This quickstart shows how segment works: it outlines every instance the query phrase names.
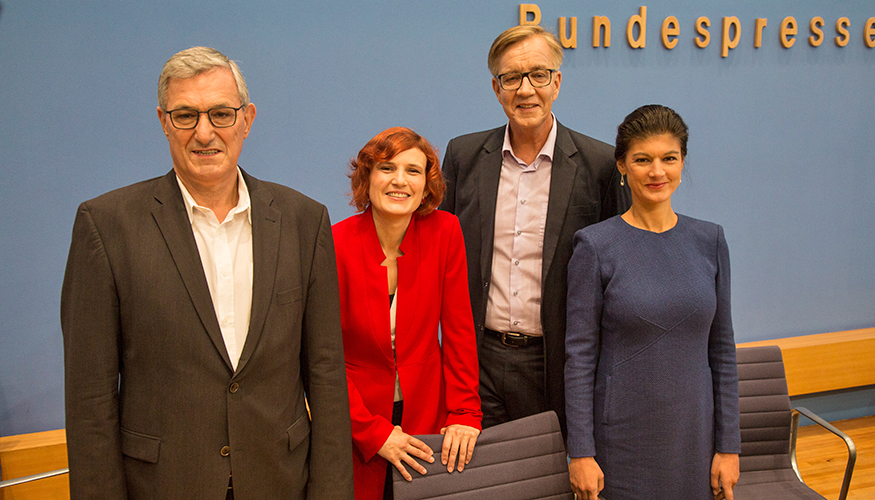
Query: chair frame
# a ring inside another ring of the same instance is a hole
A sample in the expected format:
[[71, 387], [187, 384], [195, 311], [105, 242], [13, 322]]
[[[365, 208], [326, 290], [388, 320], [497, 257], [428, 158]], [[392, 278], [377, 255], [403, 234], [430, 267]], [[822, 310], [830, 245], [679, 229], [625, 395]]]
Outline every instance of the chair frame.
[[816, 424], [829, 431], [844, 440], [846, 446], [848, 450], [848, 460], [846, 466], [841, 489], [838, 500], [846, 500], [849, 490], [851, 480], [856, 460], [857, 453], [855, 444], [849, 436], [826, 421], [811, 411], [804, 407], [791, 408], [790, 458], [792, 467], [800, 481], [804, 482], [798, 467], [796, 453], [798, 431], [800, 416], [804, 416]]
[[40, 473], [23, 477], [0, 481], [0, 489], [2, 489], [34, 481], [56, 476], [66, 474], [69, 472], [69, 468], [64, 468], [56, 470]]

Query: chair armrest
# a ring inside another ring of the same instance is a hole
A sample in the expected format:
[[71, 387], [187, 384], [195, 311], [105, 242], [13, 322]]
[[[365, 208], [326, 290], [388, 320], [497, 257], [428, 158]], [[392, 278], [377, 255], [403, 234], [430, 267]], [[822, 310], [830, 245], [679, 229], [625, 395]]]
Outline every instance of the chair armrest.
[[848, 458], [841, 490], [838, 500], [846, 500], [857, 455], [855, 444], [849, 436], [805, 407], [798, 407], [791, 410], [791, 422], [790, 451], [791, 465], [797, 476], [802, 482], [802, 478], [798, 468], [796, 456], [796, 448], [797, 434], [800, 415], [804, 416], [844, 440], [848, 450]]
[[[0, 489], [1, 489], [29, 482], [47, 478], [68, 473], [70, 469], [66, 468], [56, 470], [7, 480], [0, 481]], [[2, 498], [2, 494], [0, 494], [0, 498]]]

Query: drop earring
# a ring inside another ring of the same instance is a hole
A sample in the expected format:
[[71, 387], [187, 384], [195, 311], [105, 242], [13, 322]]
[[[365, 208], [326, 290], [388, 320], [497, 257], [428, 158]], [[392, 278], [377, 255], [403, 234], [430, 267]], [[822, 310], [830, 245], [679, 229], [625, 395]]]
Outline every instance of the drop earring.
[[625, 179], [625, 174], [621, 174], [621, 178], [620, 183], [621, 186], [625, 186], [625, 182], [624, 177]]

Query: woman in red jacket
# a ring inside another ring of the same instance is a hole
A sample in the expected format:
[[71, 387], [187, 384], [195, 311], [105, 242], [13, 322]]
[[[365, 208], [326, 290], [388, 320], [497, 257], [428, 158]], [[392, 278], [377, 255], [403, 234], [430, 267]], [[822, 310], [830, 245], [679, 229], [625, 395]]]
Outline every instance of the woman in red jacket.
[[467, 282], [467, 267], [462, 233], [456, 216], [435, 209], [441, 202], [445, 188], [436, 152], [429, 142], [409, 129], [396, 126], [377, 134], [351, 162], [352, 204], [361, 212], [333, 226], [341, 296], [341, 313], [352, 425], [355, 499], [392, 498], [390, 462], [410, 481], [409, 467], [424, 475], [426, 469], [414, 459], [433, 462], [433, 450], [412, 435], [444, 433], [441, 458], [448, 471], [462, 470], [470, 460], [481, 425], [476, 343]]

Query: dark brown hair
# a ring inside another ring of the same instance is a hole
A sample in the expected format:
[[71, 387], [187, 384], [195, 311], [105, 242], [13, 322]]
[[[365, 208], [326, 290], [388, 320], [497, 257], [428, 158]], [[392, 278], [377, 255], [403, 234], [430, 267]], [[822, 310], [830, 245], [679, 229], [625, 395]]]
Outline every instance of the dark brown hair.
[[680, 142], [682, 158], [687, 156], [688, 129], [684, 121], [673, 109], [657, 104], [652, 104], [640, 107], [628, 115], [622, 124], [618, 126], [615, 147], [615, 158], [618, 162], [624, 158], [632, 141], [662, 134], [670, 134]]

